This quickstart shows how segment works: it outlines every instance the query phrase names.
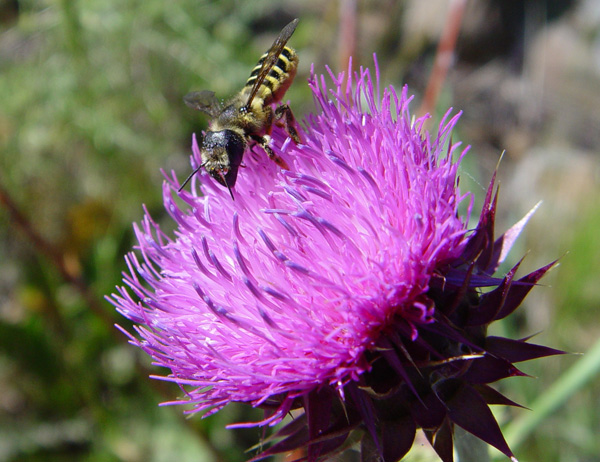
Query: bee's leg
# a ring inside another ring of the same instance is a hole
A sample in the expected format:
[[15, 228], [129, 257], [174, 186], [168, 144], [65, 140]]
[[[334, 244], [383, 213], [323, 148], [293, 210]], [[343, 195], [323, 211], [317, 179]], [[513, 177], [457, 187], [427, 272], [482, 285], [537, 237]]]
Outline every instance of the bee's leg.
[[271, 139], [269, 135], [260, 136], [256, 135], [249, 136], [259, 145], [261, 146], [263, 150], [267, 153], [268, 157], [283, 169], [290, 170], [290, 169], [287, 163], [270, 148], [269, 143]]
[[290, 137], [296, 144], [302, 143], [296, 128], [296, 121], [292, 111], [288, 105], [284, 104], [277, 107], [275, 111], [275, 121], [276, 125], [284, 128]]

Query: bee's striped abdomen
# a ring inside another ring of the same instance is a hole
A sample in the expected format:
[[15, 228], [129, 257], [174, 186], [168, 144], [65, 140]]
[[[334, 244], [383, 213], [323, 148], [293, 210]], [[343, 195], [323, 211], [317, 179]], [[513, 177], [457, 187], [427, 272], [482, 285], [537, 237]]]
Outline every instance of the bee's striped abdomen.
[[[296, 52], [291, 48], [286, 46], [282, 50], [276, 62], [267, 73], [258, 90], [257, 96], [265, 101], [265, 105], [280, 101], [283, 96], [291, 84], [296, 74], [298, 59]], [[244, 93], [250, 93], [253, 88], [261, 70], [263, 64], [269, 52], [262, 55], [257, 64], [253, 69], [247, 81], [243, 90]]]

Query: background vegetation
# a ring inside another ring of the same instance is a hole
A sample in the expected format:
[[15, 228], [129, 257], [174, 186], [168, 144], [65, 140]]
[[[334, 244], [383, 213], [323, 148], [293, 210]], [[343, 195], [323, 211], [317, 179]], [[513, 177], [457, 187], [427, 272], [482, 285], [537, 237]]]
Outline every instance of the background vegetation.
[[[416, 95], [415, 112], [430, 76], [437, 42], [447, 20], [449, 1], [319, 1], [95, 0], [0, 0], [0, 367], [0, 461], [240, 461], [261, 436], [261, 429], [225, 430], [225, 424], [256, 418], [250, 409], [235, 405], [208, 419], [184, 419], [181, 408], [156, 407], [181, 393], [175, 386], [148, 379], [147, 375], [158, 372], [112, 325], [130, 326], [103, 299], [120, 281], [124, 255], [133, 245], [132, 222], [142, 219], [142, 204], [169, 227], [161, 202], [161, 168], [188, 175], [191, 133], [205, 128], [206, 119], [181, 104], [184, 93], [208, 87], [224, 98], [240, 89], [256, 61], [286, 22], [297, 16], [302, 20], [291, 42], [301, 57], [299, 76], [287, 96], [300, 120], [313, 106], [305, 81], [312, 62], [320, 73], [326, 64], [339, 71], [352, 53], [355, 65], [372, 65], [372, 52], [377, 52], [384, 85], [408, 85]], [[539, 332], [536, 342], [573, 352], [590, 352], [584, 357], [573, 355], [537, 361], [523, 368], [538, 379], [516, 378], [499, 385], [510, 397], [534, 409], [498, 411], [520, 459], [552, 462], [595, 461], [600, 453], [600, 389], [593, 347], [599, 336], [600, 191], [599, 185], [600, 109], [600, 10], [596, 1], [477, 1], [468, 2], [456, 48], [456, 59], [444, 83], [434, 115], [451, 105], [465, 112], [454, 137], [474, 146], [463, 170], [463, 185], [481, 198], [502, 150], [507, 151], [500, 167], [501, 191], [498, 231], [503, 231], [543, 198], [545, 202], [512, 253], [513, 261], [528, 251], [522, 274], [558, 257], [561, 263], [528, 298], [525, 306], [498, 328], [517, 338]], [[429, 453], [417, 451], [413, 460], [435, 460]]]

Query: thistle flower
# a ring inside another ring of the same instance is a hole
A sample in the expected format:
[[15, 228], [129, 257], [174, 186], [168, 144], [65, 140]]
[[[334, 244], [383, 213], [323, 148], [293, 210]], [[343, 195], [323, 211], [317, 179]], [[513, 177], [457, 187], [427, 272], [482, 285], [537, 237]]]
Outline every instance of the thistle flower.
[[[292, 409], [305, 410], [276, 433], [272, 445], [254, 459], [306, 446], [306, 459], [312, 461], [341, 448], [352, 430], [363, 428], [362, 451], [371, 451], [386, 461], [397, 461], [411, 448], [417, 429], [422, 429], [443, 462], [452, 461], [452, 431], [456, 424], [514, 459], [488, 406], [514, 404], [487, 384], [509, 376], [522, 375], [513, 363], [560, 352], [518, 340], [487, 336], [487, 325], [512, 313], [552, 264], [516, 280], [517, 265], [504, 277], [493, 276], [526, 219], [495, 240], [493, 234], [497, 195], [492, 178], [477, 226], [469, 230], [471, 196], [458, 190], [458, 165], [466, 151], [449, 139], [459, 116], [447, 113], [433, 138], [422, 128], [426, 118], [411, 119], [406, 87], [400, 94], [388, 87], [381, 98], [377, 73], [374, 87], [369, 70], [361, 69], [358, 74], [330, 75], [334, 88], [328, 89], [325, 76], [312, 75], [310, 82], [318, 113], [307, 116], [302, 145], [294, 146], [280, 129], [274, 127], [272, 147], [292, 168], [282, 171], [259, 149], [246, 153], [232, 201], [227, 190], [202, 173], [202, 196], [197, 193], [196, 178], [191, 193], [183, 191], [175, 201], [179, 183], [174, 175], [163, 184], [164, 205], [178, 227], [173, 238], [166, 235], [147, 213], [135, 232], [140, 246], [126, 257], [129, 271], [111, 301], [121, 314], [138, 325], [130, 341], [148, 353], [158, 365], [171, 371], [161, 379], [179, 383], [186, 395], [175, 403], [191, 403], [195, 411], [215, 412], [231, 402], [241, 402], [265, 409], [265, 420], [248, 425], [278, 424]], [[194, 138], [192, 164], [199, 165], [200, 151]]]

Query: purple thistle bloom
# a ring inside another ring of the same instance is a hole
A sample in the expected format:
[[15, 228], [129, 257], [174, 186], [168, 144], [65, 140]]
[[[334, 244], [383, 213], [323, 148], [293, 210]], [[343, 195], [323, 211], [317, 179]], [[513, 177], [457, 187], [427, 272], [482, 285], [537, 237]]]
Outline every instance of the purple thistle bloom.
[[[166, 236], [148, 214], [136, 229], [138, 253], [129, 253], [125, 284], [111, 300], [121, 314], [138, 325], [130, 341], [148, 353], [158, 365], [171, 370], [165, 379], [180, 384], [186, 393], [178, 403], [193, 403], [193, 411], [215, 412], [231, 402], [243, 402], [266, 409], [263, 424], [278, 424], [290, 410], [304, 408], [305, 412], [275, 434], [279, 440], [255, 459], [305, 446], [308, 461], [341, 449], [350, 431], [361, 426], [366, 430], [361, 450], [374, 452], [387, 461], [397, 461], [412, 447], [416, 429], [422, 428], [443, 462], [452, 461], [452, 426], [458, 425], [513, 458], [488, 405], [513, 403], [486, 384], [510, 376], [523, 375], [512, 363], [560, 353], [525, 341], [486, 336], [487, 325], [512, 313], [552, 264], [517, 280], [514, 267], [504, 278], [493, 276], [526, 219], [495, 241], [493, 235], [496, 198], [493, 179], [476, 229], [469, 230], [470, 196], [458, 192], [458, 164], [466, 151], [451, 143], [450, 134], [459, 117], [446, 114], [434, 139], [422, 128], [426, 118], [411, 119], [406, 87], [399, 95], [391, 88], [375, 92], [369, 71], [361, 69], [353, 82], [332, 74], [333, 88], [328, 90], [324, 76], [309, 79], [319, 114], [308, 116], [301, 146], [293, 145], [281, 129], [274, 127], [272, 149], [290, 165], [290, 171], [280, 170], [259, 148], [246, 152], [232, 201], [228, 191], [202, 172], [202, 196], [184, 191], [178, 195], [187, 207], [182, 207], [173, 199], [180, 185], [174, 175], [163, 187], [165, 208], [178, 225], [174, 239]], [[199, 166], [200, 152], [194, 138], [192, 162]], [[464, 203], [466, 216], [459, 215], [459, 205]], [[494, 288], [482, 295], [480, 287]]]

